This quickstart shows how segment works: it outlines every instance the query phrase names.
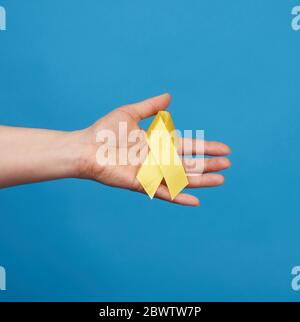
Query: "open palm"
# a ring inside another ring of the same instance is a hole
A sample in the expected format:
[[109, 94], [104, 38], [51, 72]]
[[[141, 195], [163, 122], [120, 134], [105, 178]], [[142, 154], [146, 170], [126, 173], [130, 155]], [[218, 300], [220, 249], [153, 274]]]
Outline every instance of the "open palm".
[[[126, 122], [128, 134], [133, 130], [141, 129], [138, 124], [143, 119], [150, 117], [167, 108], [170, 102], [170, 94], [163, 94], [163, 95], [151, 98], [141, 102], [120, 107], [111, 112], [99, 120], [86, 130], [86, 141], [89, 142], [88, 147], [85, 167], [86, 176], [105, 184], [140, 192], [145, 192], [136, 177], [141, 164], [133, 165], [129, 164], [125, 165], [121, 165], [117, 163], [114, 165], [99, 165], [95, 157], [100, 144], [95, 139], [98, 132], [102, 130], [109, 130], [115, 133], [117, 140], [115, 148], [118, 156], [120, 149], [129, 149], [130, 147], [125, 136], [119, 138], [119, 126], [120, 122]], [[224, 156], [230, 153], [229, 147], [222, 143], [204, 141], [204, 155], [218, 156], [218, 158], [208, 158], [204, 160], [204, 171], [195, 165], [195, 159], [187, 158], [182, 159], [186, 172], [193, 172], [193, 176], [188, 176], [189, 184], [187, 188], [211, 187], [223, 184], [224, 178], [221, 174], [211, 173], [226, 169], [230, 166], [230, 161], [226, 158], [219, 156]], [[194, 196], [189, 194], [181, 193], [172, 201], [167, 187], [163, 182], [156, 192], [155, 197], [168, 201], [184, 205], [194, 206], [199, 205], [199, 200]], [[191, 154], [195, 155], [199, 154], [203, 154], [203, 151], [197, 151], [197, 145], [195, 139], [188, 143], [187, 141], [192, 139], [181, 139], [178, 149], [178, 154]], [[190, 146], [190, 152], [185, 148]]]

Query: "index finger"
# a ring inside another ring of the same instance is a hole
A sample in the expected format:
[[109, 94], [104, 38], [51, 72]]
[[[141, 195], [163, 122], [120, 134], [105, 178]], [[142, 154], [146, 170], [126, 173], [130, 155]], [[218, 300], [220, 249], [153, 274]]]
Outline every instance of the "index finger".
[[219, 156], [223, 156], [228, 155], [231, 151], [229, 147], [225, 144], [221, 142], [213, 141], [203, 141], [198, 139], [184, 138], [180, 138], [179, 140], [178, 149], [178, 153], [181, 155], [200, 155]]

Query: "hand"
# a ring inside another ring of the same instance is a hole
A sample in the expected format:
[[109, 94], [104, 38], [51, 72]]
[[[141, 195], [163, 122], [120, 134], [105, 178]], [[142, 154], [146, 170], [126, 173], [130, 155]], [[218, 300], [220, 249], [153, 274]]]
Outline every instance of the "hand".
[[[126, 122], [128, 134], [133, 130], [140, 129], [138, 123], [142, 120], [157, 114], [158, 112], [166, 109], [170, 102], [170, 94], [165, 94], [141, 102], [120, 107], [111, 112], [99, 120], [90, 127], [81, 132], [81, 139], [83, 150], [80, 165], [79, 176], [85, 178], [92, 179], [104, 184], [117, 187], [128, 189], [139, 192], [144, 192], [136, 177], [141, 164], [135, 165], [99, 165], [96, 159], [96, 154], [101, 144], [96, 142], [97, 133], [102, 130], [109, 130], [115, 133], [116, 138], [119, 138], [119, 122]], [[204, 170], [202, 174], [200, 169], [195, 168], [196, 159], [184, 158], [182, 159], [185, 169], [188, 173], [192, 169], [193, 173], [199, 171], [199, 175], [188, 176], [189, 183], [188, 188], [214, 187], [224, 183], [224, 178], [221, 174], [209, 173], [227, 169], [230, 165], [230, 161], [226, 158], [219, 156], [224, 156], [230, 153], [229, 147], [222, 143], [204, 141], [204, 155], [217, 156], [219, 158], [206, 158], [204, 162]], [[173, 200], [171, 200], [168, 189], [164, 184], [160, 184], [155, 196], [157, 198], [184, 205], [194, 206], [199, 205], [199, 200], [194, 196], [189, 194], [181, 193]], [[203, 154], [203, 151], [196, 151], [196, 141], [193, 139], [191, 151], [184, 150], [185, 154]], [[116, 142], [116, 155], [118, 155], [120, 149], [127, 145], [122, 138]], [[190, 139], [182, 139], [178, 148], [178, 153], [182, 154], [184, 148]]]
[[[119, 122], [126, 122], [128, 135], [133, 130], [139, 130], [139, 121], [154, 115], [161, 111], [166, 109], [170, 101], [168, 93], [139, 103], [123, 106], [113, 111], [99, 120], [89, 128], [83, 130], [70, 132], [0, 126], [0, 149], [1, 153], [0, 164], [0, 188], [28, 183], [72, 177], [92, 179], [105, 184], [140, 192], [144, 192], [136, 177], [143, 160], [136, 165], [121, 165], [117, 163], [113, 165], [107, 165], [99, 164], [96, 159], [97, 152], [101, 144], [96, 141], [97, 134], [102, 130], [111, 130], [118, 139]], [[211, 187], [220, 185], [225, 181], [222, 175], [209, 173], [227, 169], [230, 165], [229, 159], [220, 157], [228, 154], [230, 150], [224, 143], [204, 141], [204, 151], [198, 150], [197, 140], [183, 139], [179, 143], [178, 154], [202, 154], [219, 157], [219, 158], [204, 159], [204, 170], [196, 164], [198, 159], [182, 158], [183, 164], [187, 172], [193, 172], [193, 176], [188, 176], [189, 182], [188, 188], [205, 187]], [[198, 199], [192, 195], [181, 193], [172, 201], [167, 187], [161, 183], [154, 197], [176, 203], [194, 206], [199, 204]], [[118, 156], [120, 150], [129, 150], [131, 146], [127, 144], [125, 137], [121, 136], [115, 143], [114, 147]], [[140, 146], [147, 146], [145, 139]]]

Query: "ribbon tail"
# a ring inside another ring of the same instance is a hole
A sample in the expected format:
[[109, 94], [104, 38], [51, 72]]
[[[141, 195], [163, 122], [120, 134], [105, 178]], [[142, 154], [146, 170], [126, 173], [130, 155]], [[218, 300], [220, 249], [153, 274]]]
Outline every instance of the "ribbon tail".
[[163, 178], [163, 176], [159, 166], [150, 164], [149, 158], [150, 159], [151, 157], [149, 153], [143, 165], [139, 171], [137, 177], [138, 180], [144, 189], [151, 199], [153, 198]]

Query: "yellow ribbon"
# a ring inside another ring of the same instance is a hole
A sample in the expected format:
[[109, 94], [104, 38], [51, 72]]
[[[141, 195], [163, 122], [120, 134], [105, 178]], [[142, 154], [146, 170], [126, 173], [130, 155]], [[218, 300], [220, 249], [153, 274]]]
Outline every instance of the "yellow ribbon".
[[158, 112], [158, 113], [148, 129], [146, 133], [146, 137], [149, 148], [149, 152], [137, 175], [138, 180], [151, 199], [154, 195], [162, 181], [164, 179], [170, 193], [172, 200], [187, 186], [188, 182], [186, 174], [181, 161], [177, 153], [176, 147], [178, 138], [176, 134], [174, 126], [170, 113], [163, 111]]

